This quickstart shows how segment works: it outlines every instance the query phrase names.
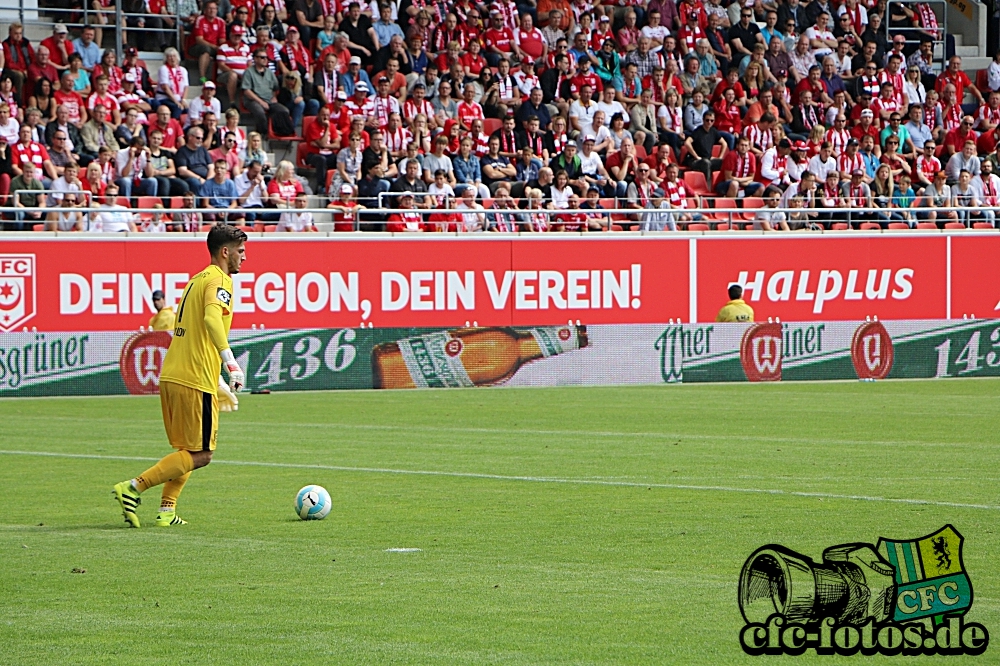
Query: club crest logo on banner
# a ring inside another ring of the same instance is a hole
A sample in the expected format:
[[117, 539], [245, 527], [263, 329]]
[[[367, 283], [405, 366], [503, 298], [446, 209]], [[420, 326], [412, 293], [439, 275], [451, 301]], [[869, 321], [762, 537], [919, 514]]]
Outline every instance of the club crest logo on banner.
[[135, 334], [123, 345], [119, 363], [120, 373], [129, 393], [134, 395], [159, 394], [159, 379], [163, 362], [172, 339], [171, 333], [164, 331], [155, 331]]
[[761, 323], [749, 327], [744, 333], [740, 346], [740, 360], [747, 378], [750, 382], [769, 381], [780, 381], [782, 366], [782, 326], [778, 323]]
[[891, 337], [882, 322], [866, 322], [858, 327], [853, 336], [851, 347], [851, 356], [854, 368], [859, 379], [885, 379], [888, 375], [892, 368], [894, 357], [894, 350]]
[[36, 259], [34, 254], [0, 254], [0, 331], [9, 332], [34, 317], [36, 310], [35, 281], [35, 267]]

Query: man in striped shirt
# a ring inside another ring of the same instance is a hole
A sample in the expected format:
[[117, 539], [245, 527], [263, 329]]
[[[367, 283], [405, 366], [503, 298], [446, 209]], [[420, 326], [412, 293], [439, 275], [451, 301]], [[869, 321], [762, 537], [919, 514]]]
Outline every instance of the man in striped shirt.
[[217, 54], [218, 81], [226, 86], [230, 100], [235, 100], [237, 90], [243, 74], [249, 65], [250, 57], [250, 48], [243, 41], [244, 27], [237, 23], [231, 25], [227, 41], [218, 47]]

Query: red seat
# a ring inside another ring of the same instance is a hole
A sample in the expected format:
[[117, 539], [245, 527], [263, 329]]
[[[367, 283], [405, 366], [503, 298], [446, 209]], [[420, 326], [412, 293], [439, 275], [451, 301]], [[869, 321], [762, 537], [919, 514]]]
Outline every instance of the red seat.
[[708, 200], [713, 201], [715, 210], [710, 212], [706, 211], [706, 217], [722, 222], [731, 223], [731, 214], [726, 209], [732, 210], [737, 208], [736, 200], [728, 197], [718, 197]]
[[641, 161], [644, 161], [649, 157], [643, 145], [634, 145], [637, 158]]
[[966, 227], [963, 223], [959, 222], [949, 222], [944, 225], [944, 229], [966, 229]]
[[712, 158], [715, 159], [719, 158], [721, 154], [722, 147], [717, 144], [713, 146], [712, 153]]
[[[308, 168], [310, 166], [304, 161], [307, 155], [308, 145], [304, 140], [297, 145], [296, 152], [296, 167]], [[316, 118], [315, 116], [305, 116], [302, 121], [302, 132], [303, 138], [307, 133], [308, 128], [312, 125]]]
[[977, 89], [985, 94], [990, 89], [989, 84], [988, 69], [977, 70], [975, 78], [975, 85]]
[[881, 226], [877, 223], [871, 222], [865, 222], [860, 225], [860, 230], [880, 230]]
[[729, 223], [723, 223], [721, 222], [716, 225], [716, 230], [719, 231], [727, 231], [731, 228]]
[[613, 224], [612, 224], [610, 228], [610, 231], [623, 231], [623, 227], [621, 225]]
[[44, 223], [41, 223], [37, 224], [33, 224], [32, 226], [32, 230], [37, 232], [38, 231], [44, 231], [45, 229], [45, 225]]
[[937, 230], [937, 224], [934, 222], [917, 222], [917, 229]]
[[486, 118], [483, 122], [483, 132], [488, 136], [492, 135], [492, 133], [502, 128], [503, 121], [496, 118]]
[[831, 227], [832, 230], [847, 230], [851, 227], [846, 223], [840, 222], [838, 223], [833, 223]]
[[199, 228], [199, 231], [204, 232], [211, 230], [214, 225], [215, 224], [205, 223], [206, 224], [201, 224]]
[[755, 209], [764, 207], [764, 200], [759, 197], [748, 197], [743, 199], [743, 208], [746, 212], [742, 213], [742, 218], [748, 221], [753, 221], [755, 217], [755, 212], [751, 212]]
[[906, 230], [910, 228], [908, 224], [899, 222], [893, 222], [888, 224], [888, 229], [893, 230]]
[[[146, 208], [151, 209], [158, 205], [162, 205], [162, 200], [156, 196], [139, 196], [137, 199], [137, 207], [141, 209]], [[141, 220], [145, 221], [153, 219], [153, 212], [141, 212], [139, 215]]]
[[709, 225], [704, 223], [690, 223], [686, 226], [688, 231], [709, 231], [710, 229]]
[[973, 229], [994, 229], [993, 225], [989, 223], [985, 222], [974, 222], [973, 225]]
[[303, 140], [301, 136], [293, 135], [280, 136], [275, 133], [273, 127], [273, 123], [270, 118], [268, 121], [268, 134], [267, 139], [270, 141], [279, 141], [288, 142], [301, 141]]
[[696, 170], [689, 170], [684, 173], [684, 181], [687, 186], [690, 187], [693, 193], [699, 195], [707, 195], [711, 194], [711, 190], [709, 189], [703, 172]]

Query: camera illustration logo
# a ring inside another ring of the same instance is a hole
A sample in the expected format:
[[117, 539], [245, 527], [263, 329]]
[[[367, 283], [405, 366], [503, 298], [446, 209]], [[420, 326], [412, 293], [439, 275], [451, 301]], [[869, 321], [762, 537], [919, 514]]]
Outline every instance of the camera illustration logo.
[[934, 533], [912, 540], [879, 539], [877, 544], [851, 543], [826, 548], [819, 563], [782, 545], [772, 544], [759, 548], [744, 562], [739, 583], [739, 607], [746, 623], [740, 633], [741, 646], [747, 654], [801, 654], [812, 648], [819, 654], [914, 655], [982, 654], [988, 646], [989, 633], [983, 625], [964, 619], [973, 602], [972, 585], [962, 559], [963, 536], [951, 525], [946, 525]]

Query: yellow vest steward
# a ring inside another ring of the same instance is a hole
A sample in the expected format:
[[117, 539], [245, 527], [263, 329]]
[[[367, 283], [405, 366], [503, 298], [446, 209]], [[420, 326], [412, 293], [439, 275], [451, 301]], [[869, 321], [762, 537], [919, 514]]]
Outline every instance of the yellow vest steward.
[[715, 322], [754, 322], [754, 312], [753, 308], [745, 303], [743, 299], [736, 299], [728, 302], [719, 312]]

